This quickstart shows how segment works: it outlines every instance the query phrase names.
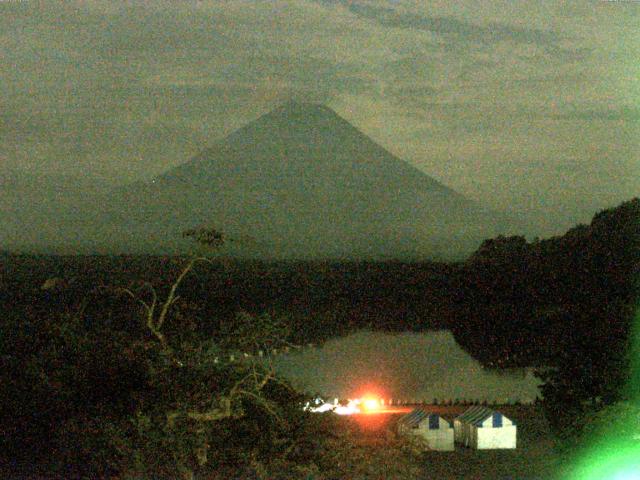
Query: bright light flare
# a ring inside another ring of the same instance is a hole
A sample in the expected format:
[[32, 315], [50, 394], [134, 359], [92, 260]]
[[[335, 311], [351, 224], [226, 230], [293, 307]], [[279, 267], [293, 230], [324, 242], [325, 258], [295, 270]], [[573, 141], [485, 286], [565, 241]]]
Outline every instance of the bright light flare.
[[360, 407], [359, 406], [361, 402], [358, 398], [354, 400], [350, 400], [346, 406], [339, 405], [333, 410], [335, 414], [342, 415], [349, 415], [361, 413]]
[[338, 399], [334, 399], [333, 403], [325, 402], [322, 398], [318, 397], [311, 402], [307, 402], [303, 409], [314, 413], [331, 412], [340, 415], [350, 415], [364, 413], [381, 413], [385, 411], [384, 407], [384, 402], [378, 398], [368, 395], [361, 398], [349, 399], [346, 405], [339, 403]]
[[381, 406], [379, 400], [376, 398], [365, 398], [362, 402], [363, 407], [366, 412], [374, 412], [379, 410]]
[[610, 444], [600, 450], [595, 450], [587, 453], [581, 466], [574, 471], [571, 480], [599, 480], [603, 479], [612, 480], [640, 480], [640, 447], [628, 441], [624, 442], [616, 442], [615, 439], [610, 439]]

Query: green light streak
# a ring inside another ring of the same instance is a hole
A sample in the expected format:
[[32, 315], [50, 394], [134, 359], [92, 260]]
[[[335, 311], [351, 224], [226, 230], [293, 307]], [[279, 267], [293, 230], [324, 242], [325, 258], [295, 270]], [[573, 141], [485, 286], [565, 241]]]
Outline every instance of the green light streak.
[[589, 447], [577, 455], [578, 460], [570, 473], [569, 480], [640, 480], [640, 304], [634, 317], [630, 338], [629, 351], [630, 374], [626, 389], [626, 395], [631, 401], [623, 402], [604, 410], [598, 422], [606, 425], [593, 432], [594, 436], [592, 443]]
[[598, 442], [599, 448], [590, 450], [583, 459], [572, 472], [570, 479], [575, 480], [640, 480], [640, 440], [630, 440], [617, 443], [614, 438], [608, 437], [611, 443], [605, 448], [602, 442]]

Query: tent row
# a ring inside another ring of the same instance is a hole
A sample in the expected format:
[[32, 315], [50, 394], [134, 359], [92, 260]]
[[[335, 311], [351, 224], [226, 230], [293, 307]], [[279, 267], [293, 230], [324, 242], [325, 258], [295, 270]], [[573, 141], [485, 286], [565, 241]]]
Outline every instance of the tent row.
[[454, 451], [454, 442], [475, 449], [516, 449], [517, 426], [501, 413], [483, 406], [473, 406], [454, 419], [453, 426], [450, 422], [439, 415], [420, 407], [400, 418], [397, 424], [398, 432], [402, 434], [416, 435], [424, 439], [429, 449], [441, 451]]

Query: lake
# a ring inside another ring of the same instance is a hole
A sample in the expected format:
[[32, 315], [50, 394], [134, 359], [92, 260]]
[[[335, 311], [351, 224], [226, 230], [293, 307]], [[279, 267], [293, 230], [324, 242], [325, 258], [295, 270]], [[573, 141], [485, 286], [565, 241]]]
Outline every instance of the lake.
[[301, 390], [320, 394], [330, 398], [356, 398], [366, 394], [376, 395], [382, 398], [431, 403], [436, 398], [439, 402], [458, 399], [486, 401], [490, 403], [533, 402], [539, 394], [540, 380], [534, 377], [531, 369], [499, 371], [485, 369], [456, 343], [451, 332], [444, 330], [418, 333], [390, 333], [362, 331], [340, 338], [330, 340], [320, 347], [310, 347], [277, 356], [275, 362], [276, 370]]

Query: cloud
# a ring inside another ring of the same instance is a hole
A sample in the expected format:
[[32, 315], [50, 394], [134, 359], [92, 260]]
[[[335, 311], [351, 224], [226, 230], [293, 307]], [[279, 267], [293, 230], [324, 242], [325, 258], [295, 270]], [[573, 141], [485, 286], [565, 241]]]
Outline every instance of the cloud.
[[610, 108], [588, 109], [581, 109], [577, 106], [573, 106], [572, 111], [561, 114], [551, 115], [551, 118], [562, 120], [606, 121], [640, 122], [640, 109], [625, 106]]
[[372, 5], [368, 3], [345, 0], [316, 0], [322, 5], [339, 5], [346, 8], [355, 15], [374, 21], [386, 27], [420, 30], [436, 34], [449, 40], [460, 42], [466, 45], [470, 43], [489, 45], [505, 41], [528, 44], [535, 44], [544, 47], [550, 53], [556, 55], [564, 55], [566, 59], [573, 55], [584, 55], [589, 52], [584, 49], [573, 50], [559, 47], [560, 43], [567, 38], [552, 29], [545, 30], [518, 26], [495, 22], [489, 22], [484, 25], [473, 23], [448, 16], [424, 15], [420, 13], [403, 11], [396, 8]]
[[[606, 191], [622, 196], [640, 190], [640, 174], [628, 173], [624, 189], [606, 177], [606, 166], [637, 166], [639, 130], [637, 106], [640, 57], [633, 41], [635, 19], [630, 7], [489, 0], [476, 2], [303, 0], [259, 2], [238, 0], [90, 2], [0, 2], [0, 71], [4, 72], [1, 84], [0, 149], [8, 166], [51, 173], [80, 171], [124, 181], [152, 177], [189, 159], [200, 148], [265, 113], [277, 103], [293, 98], [324, 102], [394, 153], [454, 188], [493, 207], [527, 205], [540, 193], [554, 206], [578, 201], [576, 192], [597, 191], [601, 201], [613, 199]], [[590, 158], [589, 144], [599, 144], [603, 168], [591, 176], [576, 173], [567, 189], [554, 180], [554, 169], [565, 172], [575, 158]], [[527, 174], [555, 185], [542, 193], [534, 183], [518, 178], [523, 168], [520, 160], [532, 163]], [[602, 128], [602, 121], [620, 121], [614, 132]], [[537, 162], [543, 155], [556, 163]]]
[[409, 85], [404, 85], [396, 87], [391, 87], [393, 94], [397, 96], [399, 100], [407, 100], [411, 99], [416, 100], [422, 100], [428, 97], [432, 97], [437, 94], [437, 90], [429, 85], [419, 85], [411, 84]]

